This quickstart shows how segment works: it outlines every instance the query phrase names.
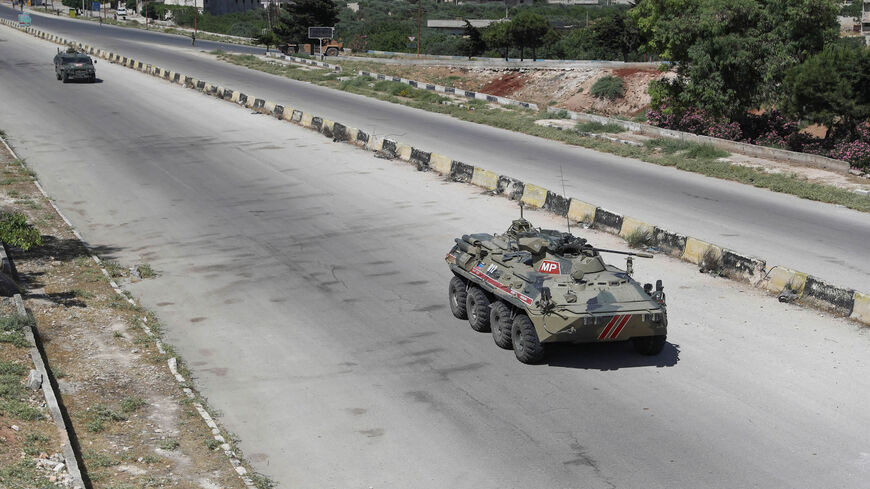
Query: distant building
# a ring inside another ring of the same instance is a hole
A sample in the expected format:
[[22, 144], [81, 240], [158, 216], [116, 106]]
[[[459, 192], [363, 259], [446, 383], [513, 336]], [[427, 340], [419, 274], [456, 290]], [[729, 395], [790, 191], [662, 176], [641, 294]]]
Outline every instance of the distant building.
[[[229, 13], [240, 12], [253, 9], [263, 8], [262, 0], [165, 0], [161, 3], [168, 5], [173, 5], [191, 7], [195, 7], [200, 11], [208, 12], [213, 15], [220, 15]], [[276, 0], [275, 3], [282, 3]]]
[[861, 29], [862, 33], [867, 41], [867, 44], [870, 44], [870, 1], [863, 1], [863, 7], [861, 21]]
[[[435, 29], [441, 32], [452, 34], [462, 34], [466, 27], [465, 21], [460, 19], [461, 20], [427, 20], [427, 27], [431, 29]], [[494, 23], [501, 22], [505, 19], [469, 19], [469, 23], [474, 27], [480, 29], [485, 28]]]

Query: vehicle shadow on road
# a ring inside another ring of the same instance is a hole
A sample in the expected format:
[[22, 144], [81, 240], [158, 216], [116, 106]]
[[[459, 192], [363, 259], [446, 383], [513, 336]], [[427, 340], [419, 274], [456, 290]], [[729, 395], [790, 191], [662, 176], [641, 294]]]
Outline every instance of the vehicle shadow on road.
[[650, 367], [673, 367], [679, 362], [679, 345], [670, 342], [666, 343], [662, 352], [654, 356], [639, 355], [633, 348], [630, 342], [615, 342], [611, 343], [563, 344], [548, 345], [546, 364], [555, 367], [602, 370], [617, 370], [623, 368]]
[[100, 84], [104, 82], [101, 78], [97, 78], [92, 82], [88, 80], [77, 80], [71, 79], [66, 82], [68, 84], [84, 84], [88, 85], [95, 84]]

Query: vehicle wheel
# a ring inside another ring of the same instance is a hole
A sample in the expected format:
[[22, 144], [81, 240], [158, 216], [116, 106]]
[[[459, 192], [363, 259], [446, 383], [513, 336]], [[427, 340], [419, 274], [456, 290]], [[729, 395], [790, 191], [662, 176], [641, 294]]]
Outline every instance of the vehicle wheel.
[[449, 287], [449, 301], [452, 313], [457, 319], [467, 319], [466, 298], [467, 300], [466, 284], [463, 280], [455, 276], [450, 280]]
[[488, 298], [483, 290], [477, 287], [470, 287], [467, 292], [467, 299], [466, 306], [468, 319], [472, 329], [479, 332], [488, 332], [490, 329], [490, 303]]
[[501, 348], [508, 349], [512, 349], [512, 327], [511, 310], [508, 305], [501, 301], [497, 301], [491, 305], [490, 320], [491, 331], [495, 344]]
[[56, 72], [56, 76], [57, 80], [61, 80], [61, 76], [60, 74]]
[[333, 47], [331, 47], [326, 49], [325, 54], [327, 56], [336, 56], [338, 53], [338, 49]]
[[543, 358], [545, 353], [543, 345], [540, 342], [531, 319], [526, 314], [519, 314], [515, 318], [512, 324], [512, 331], [511, 335], [514, 352], [518, 360], [523, 363], [532, 364], [540, 362]]
[[62, 74], [62, 79], [63, 83], [68, 83], [69, 79], [68, 80], [68, 75], [65, 73]]
[[666, 342], [666, 335], [657, 335], [653, 336], [635, 337], [631, 339], [633, 346], [638, 353], [650, 356], [659, 354], [663, 349]]
[[96, 83], [96, 78], [95, 76], [91, 76], [89, 79], [89, 82], [92, 83]]

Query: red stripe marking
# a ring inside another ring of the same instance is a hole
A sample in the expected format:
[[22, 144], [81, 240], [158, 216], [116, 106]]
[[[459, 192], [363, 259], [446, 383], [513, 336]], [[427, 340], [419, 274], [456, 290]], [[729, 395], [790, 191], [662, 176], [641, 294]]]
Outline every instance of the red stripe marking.
[[493, 279], [475, 267], [471, 269], [471, 273], [483, 279], [488, 283], [502, 291], [516, 297], [526, 304], [530, 306], [533, 302], [531, 298], [513, 290], [509, 287]]
[[614, 331], [612, 335], [611, 334], [610, 339], [616, 339], [619, 335], [624, 327], [627, 323], [631, 317], [631, 315], [626, 315], [622, 320], [619, 325]]
[[605, 338], [609, 332], [610, 330], [614, 325], [619, 320], [621, 316], [617, 315], [613, 316], [599, 336], [600, 340]]

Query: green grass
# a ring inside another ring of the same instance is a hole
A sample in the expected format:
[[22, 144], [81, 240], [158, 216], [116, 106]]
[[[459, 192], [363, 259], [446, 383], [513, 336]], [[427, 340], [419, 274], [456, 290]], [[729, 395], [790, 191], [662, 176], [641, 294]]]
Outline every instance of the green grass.
[[177, 449], [180, 445], [179, 440], [169, 438], [162, 441], [159, 447], [164, 450], [171, 451]]
[[646, 230], [637, 229], [629, 233], [625, 238], [628, 244], [632, 248], [640, 248], [645, 247], [650, 245], [652, 236], [650, 232]]
[[25, 330], [35, 324], [33, 318], [29, 316], [23, 317], [16, 315], [0, 317], [0, 332], [4, 333], [0, 335], [0, 343], [10, 343], [14, 346], [21, 348], [27, 348], [31, 346], [25, 335]]
[[86, 424], [86, 428], [93, 433], [98, 433], [104, 431], [106, 428], [108, 423], [113, 422], [123, 421], [127, 420], [127, 417], [102, 405], [98, 404], [91, 407], [88, 413], [91, 419]]
[[[579, 132], [559, 130], [536, 125], [535, 120], [551, 117], [545, 112], [538, 113], [531, 110], [513, 106], [494, 108], [483, 100], [467, 100], [459, 104], [444, 104], [441, 95], [400, 84], [405, 89], [421, 91], [432, 95], [428, 97], [407, 96], [414, 93], [408, 90], [401, 97], [392, 92], [403, 93], [391, 82], [380, 81], [370, 88], [371, 79], [355, 81], [349, 80], [339, 81], [333, 76], [316, 75], [319, 70], [302, 70], [277, 66], [252, 56], [220, 54], [222, 60], [276, 74], [393, 103], [452, 116], [458, 119], [522, 133], [664, 166], [668, 166], [717, 178], [734, 181], [793, 195], [807, 199], [841, 205], [864, 212], [870, 212], [870, 199], [849, 191], [830, 186], [811, 183], [793, 175], [775, 174], [715, 160], [729, 154], [708, 145], [701, 145], [665, 138], [650, 140], [642, 148], [589, 137]], [[366, 63], [337, 61], [348, 74], [360, 69], [371, 69]]]
[[54, 489], [54, 484], [37, 470], [35, 461], [31, 460], [23, 460], [14, 465], [4, 467], [0, 467], [0, 487], [7, 489]]
[[619, 133], [627, 131], [623, 126], [615, 123], [603, 123], [592, 121], [584, 122], [578, 123], [575, 127], [576, 131], [588, 133]]
[[0, 402], [0, 413], [8, 416], [27, 421], [33, 421], [41, 419], [43, 416], [40, 410], [30, 406], [26, 403], [16, 399], [2, 399]]
[[127, 397], [122, 399], [120, 403], [120, 409], [122, 413], [130, 413], [138, 410], [145, 405], [145, 401], [138, 397]]
[[606, 75], [596, 81], [590, 89], [590, 93], [597, 98], [605, 98], [612, 101], [623, 97], [624, 91], [624, 81], [618, 77], [610, 75]]
[[104, 468], [119, 465], [121, 462], [103, 453], [97, 452], [93, 450], [84, 450], [83, 457], [85, 462], [88, 467], [99, 467]]
[[26, 433], [22, 449], [26, 455], [33, 456], [38, 456], [40, 452], [47, 451], [46, 443], [50, 441], [50, 439], [42, 434], [34, 433]]
[[150, 265], [151, 264], [145, 264], [141, 264], [137, 266], [137, 270], [141, 278], [146, 279], [152, 278], [156, 277], [156, 274]]

